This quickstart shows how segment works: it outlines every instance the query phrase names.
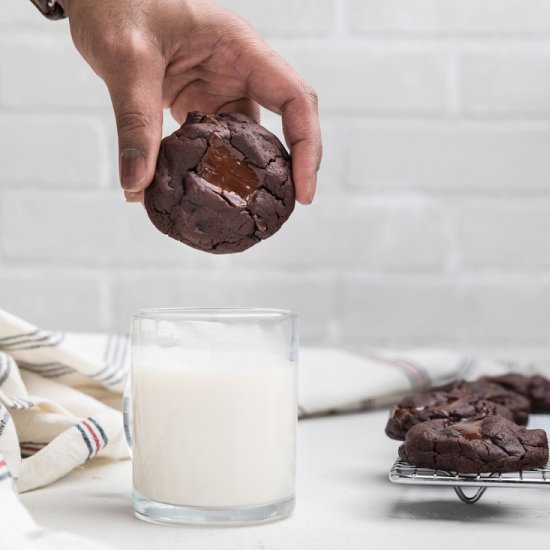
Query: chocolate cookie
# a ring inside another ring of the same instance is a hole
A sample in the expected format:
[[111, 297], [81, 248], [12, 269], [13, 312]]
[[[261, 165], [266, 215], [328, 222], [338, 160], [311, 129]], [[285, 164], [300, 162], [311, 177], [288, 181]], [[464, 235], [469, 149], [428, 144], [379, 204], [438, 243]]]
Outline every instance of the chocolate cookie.
[[457, 472], [465, 474], [489, 472], [509, 472], [544, 467], [548, 460], [548, 443], [546, 433], [541, 429], [530, 430], [500, 416], [489, 416], [481, 419], [474, 419], [454, 424], [446, 420], [433, 420], [418, 424], [408, 431], [405, 442], [399, 447], [399, 455], [401, 459], [415, 466]]
[[274, 234], [288, 218], [294, 209], [295, 199], [290, 157], [277, 137], [245, 115], [239, 114], [220, 114], [210, 115], [192, 111], [179, 130], [162, 140], [157, 163], [155, 178], [145, 193], [145, 207], [152, 222], [160, 231], [194, 248], [217, 254], [241, 252]]
[[519, 424], [526, 426], [531, 408], [529, 400], [521, 394], [509, 390], [500, 385], [483, 379], [470, 382], [462, 380], [454, 382], [448, 384], [434, 389], [449, 392], [450, 396], [457, 397], [473, 396], [483, 400], [492, 401], [501, 405], [512, 411], [514, 421]]
[[475, 394], [468, 393], [460, 394], [437, 390], [405, 397], [391, 410], [390, 417], [386, 426], [386, 433], [391, 439], [404, 440], [409, 429], [422, 422], [434, 419], [444, 419], [454, 422], [458, 422], [470, 418], [497, 414], [509, 419], [513, 419], [513, 413], [507, 408], [492, 401], [479, 399]]
[[506, 375], [491, 377], [485, 377], [481, 379], [500, 385], [508, 390], [519, 393], [528, 399], [531, 405], [531, 412], [536, 413], [546, 413], [550, 412], [550, 380], [540, 375], [527, 376], [520, 374], [512, 373]]

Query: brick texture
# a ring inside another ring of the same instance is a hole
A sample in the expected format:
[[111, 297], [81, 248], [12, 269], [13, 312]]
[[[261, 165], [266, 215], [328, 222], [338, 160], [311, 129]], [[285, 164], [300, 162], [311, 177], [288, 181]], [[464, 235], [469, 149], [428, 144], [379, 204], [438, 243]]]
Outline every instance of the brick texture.
[[534, 345], [546, 339], [550, 321], [550, 312], [547, 306], [550, 299], [550, 288], [547, 281], [539, 281], [521, 277], [424, 277], [377, 277], [356, 275], [350, 279], [342, 279], [341, 309], [342, 331], [348, 339], [365, 346], [382, 345], [446, 345], [463, 348], [493, 345], [509, 346]]
[[427, 46], [409, 45], [405, 47], [393, 44], [372, 46], [360, 44], [355, 47], [337, 44], [295, 47], [280, 45], [280, 51], [289, 61], [318, 91], [321, 109], [349, 113], [393, 113], [419, 115], [434, 115], [444, 113], [447, 102], [447, 88], [446, 53], [440, 49]]
[[440, 33], [456, 31], [461, 32], [508, 33], [550, 33], [550, 4], [545, 0], [394, 0], [350, 0], [350, 24], [353, 29], [366, 32], [379, 31], [408, 32], [425, 32]]
[[24, 268], [12, 269], [2, 269], [0, 276], [0, 303], [2, 308], [41, 326], [56, 330], [76, 330], [89, 331], [108, 330], [109, 326], [102, 309], [103, 298], [100, 281], [97, 274], [64, 269], [46, 269], [37, 266], [33, 269]]
[[91, 118], [73, 116], [29, 115], [0, 114], [0, 158], [2, 159], [0, 173], [0, 186], [14, 188], [64, 188], [71, 189], [104, 187], [109, 177], [106, 160], [105, 133], [98, 121]]
[[130, 315], [136, 310], [142, 307], [184, 306], [189, 307], [272, 307], [296, 310], [300, 316], [300, 332], [302, 341], [308, 343], [330, 342], [330, 332], [331, 324], [326, 322], [334, 308], [335, 295], [333, 279], [322, 273], [290, 273], [283, 271], [271, 271], [254, 272], [238, 270], [215, 270], [190, 272], [182, 269], [174, 271], [151, 271], [115, 274], [112, 279], [112, 294], [116, 312], [115, 329], [126, 330]]
[[356, 124], [352, 127], [346, 165], [350, 171], [349, 182], [352, 187], [373, 190], [407, 190], [420, 189], [440, 193], [448, 191], [455, 193], [466, 192], [499, 193], [505, 190], [520, 192], [531, 190], [545, 191], [549, 189], [550, 177], [550, 127], [506, 124], [432, 123], [425, 124], [381, 123]]
[[325, 34], [331, 30], [334, 19], [334, 0], [281, 0], [277, 2], [251, 2], [247, 0], [222, 0], [217, 2], [244, 18], [263, 34], [269, 35], [273, 34], [280, 35], [300, 36], [321, 35]]
[[459, 58], [459, 68], [461, 80], [461, 88], [460, 92], [463, 110], [466, 114], [481, 116], [550, 117], [550, 95], [547, 93], [550, 87], [550, 50], [546, 44], [523, 46], [501, 44], [496, 48], [467, 48], [462, 51]]
[[530, 268], [550, 266], [550, 200], [540, 199], [487, 200], [471, 203], [467, 202], [459, 208], [459, 220], [458, 229], [462, 258], [465, 264], [475, 266], [504, 266]]
[[325, 194], [318, 197], [314, 207], [310, 208], [299, 207], [277, 236], [251, 249], [243, 255], [242, 262], [253, 265], [285, 265], [314, 268], [325, 267], [354, 269], [359, 266], [368, 266], [374, 269], [438, 269], [444, 264], [450, 247], [446, 234], [445, 222], [437, 205], [430, 201], [405, 201], [399, 205], [393, 201], [364, 198], [357, 199], [352, 203], [344, 198]]
[[164, 236], [150, 223], [144, 210], [139, 204], [126, 204], [121, 192], [95, 193], [65, 194], [61, 202], [55, 194], [37, 193], [5, 193], [1, 202], [0, 240], [7, 259], [26, 261], [34, 259], [68, 265], [88, 265], [176, 263], [189, 266], [209, 260], [223, 262], [225, 257], [207, 256]]
[[73, 45], [68, 30], [61, 32], [63, 28], [58, 28], [56, 32], [3, 32], [0, 36], [0, 66], [2, 77], [0, 84], [0, 105], [10, 108], [41, 110], [47, 112], [51, 110], [98, 109], [111, 110], [108, 93], [104, 84], [83, 61]]

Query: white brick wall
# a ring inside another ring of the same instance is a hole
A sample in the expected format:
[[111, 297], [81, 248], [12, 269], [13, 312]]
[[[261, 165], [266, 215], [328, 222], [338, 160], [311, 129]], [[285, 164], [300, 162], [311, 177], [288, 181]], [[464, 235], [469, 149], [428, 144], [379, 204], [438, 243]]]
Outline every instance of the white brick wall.
[[0, 63], [2, 78], [0, 86], [0, 102], [4, 107], [22, 110], [45, 111], [53, 109], [57, 111], [75, 111], [80, 112], [87, 109], [108, 109], [110, 104], [106, 86], [81, 59], [78, 53], [72, 44], [68, 27], [64, 21], [50, 23], [62, 26], [48, 28], [44, 31], [7, 30], [0, 33]]
[[462, 86], [461, 98], [465, 115], [479, 116], [530, 117], [537, 118], [550, 116], [550, 48], [547, 42], [531, 44], [508, 44], [503, 42], [489, 47], [482, 45], [463, 48], [459, 54], [459, 69]]
[[449, 192], [461, 194], [468, 193], [490, 193], [537, 191], [548, 191], [550, 179], [550, 125], [515, 123], [488, 124], [456, 121], [448, 122], [359, 122], [352, 123], [350, 130], [350, 143], [347, 152], [346, 164], [349, 168], [348, 184], [355, 190], [377, 191], [398, 190], [404, 191], [423, 190], [438, 194]]
[[550, 266], [550, 199], [541, 197], [534, 199], [515, 198], [511, 199], [492, 198], [464, 204], [459, 207], [459, 215], [458, 234], [461, 244], [463, 262], [469, 266], [477, 267], [506, 266], [533, 270]]
[[[118, 188], [116, 138], [107, 90], [73, 49], [66, 23], [45, 22], [27, 0], [6, 0], [0, 15], [0, 305], [48, 327], [93, 330], [127, 330], [130, 313], [139, 307], [159, 305], [258, 306], [288, 307], [301, 312], [303, 341], [350, 346], [445, 345], [464, 348], [549, 348], [550, 339], [550, 0], [283, 0], [276, 3], [230, 0], [220, 2], [249, 20], [319, 91], [325, 152], [315, 205], [299, 208], [277, 236], [238, 256], [207, 256], [168, 239], [153, 229], [140, 205], [126, 205]], [[263, 123], [281, 136], [280, 120], [267, 113]], [[175, 128], [166, 117], [165, 132]]]
[[428, 276], [424, 275], [374, 276], [362, 273], [356, 273], [341, 280], [343, 290], [339, 304], [342, 330], [348, 341], [378, 345], [394, 345], [396, 341], [404, 345], [431, 345], [435, 342], [465, 348], [483, 347], [490, 343], [496, 346], [537, 346], [547, 338], [550, 327], [550, 316], [548, 312], [548, 302], [550, 298], [550, 288], [548, 280], [521, 276], [506, 276], [496, 273], [473, 276]]
[[3, 308], [20, 315], [42, 326], [54, 329], [95, 330], [106, 330], [110, 329], [105, 298], [106, 294], [102, 287], [102, 275], [96, 272], [78, 270], [73, 267], [61, 266], [57, 268], [43, 268], [38, 261], [31, 265], [23, 264], [16, 268], [7, 268], [3, 265], [0, 275], [0, 301]]
[[92, 117], [73, 115], [0, 113], [0, 144], [1, 158], [0, 183], [3, 189], [7, 187], [21, 189], [32, 187], [65, 188], [69, 189], [105, 187], [109, 178], [109, 173], [105, 160], [108, 150], [105, 142], [107, 135], [102, 125]]
[[334, 196], [320, 194], [315, 203], [315, 208], [300, 207], [275, 238], [271, 239], [242, 255], [241, 262], [247, 265], [305, 267], [312, 269], [329, 267], [336, 270], [357, 268], [367, 266], [373, 269], [400, 270], [429, 270], [440, 269], [447, 259], [449, 248], [449, 242], [445, 219], [438, 204], [429, 199], [403, 202], [384, 198], [357, 197], [352, 201], [341, 195]]
[[248, 0], [220, 0], [219, 4], [239, 14], [257, 29], [261, 33], [265, 35], [286, 36], [322, 36], [328, 34], [332, 29], [334, 14], [334, 0], [280, 0], [276, 2], [256, 2]]
[[446, 106], [447, 92], [446, 58], [443, 49], [431, 44], [405, 44], [382, 43], [370, 44], [342, 42], [288, 45], [274, 40], [274, 45], [303, 76], [317, 89], [322, 109], [338, 112], [389, 115], [443, 115]]
[[[4, 193], [0, 205], [0, 239], [6, 260], [23, 261], [59, 262], [69, 265], [150, 264], [167, 262], [190, 266], [210, 256], [202, 255], [187, 247], [178, 246], [178, 242], [166, 238], [149, 223], [144, 209], [138, 204], [129, 205], [124, 202], [121, 190], [105, 193], [85, 192], [77, 193], [65, 192], [61, 201], [55, 194], [40, 191]], [[54, 239], [51, 235], [63, 235], [61, 239]]]
[[328, 340], [331, 327], [330, 318], [335, 307], [334, 277], [328, 272], [297, 271], [291, 274], [284, 270], [274, 269], [253, 271], [237, 267], [230, 270], [215, 269], [190, 271], [185, 269], [118, 271], [112, 274], [112, 298], [114, 305], [114, 327], [119, 330], [126, 330], [130, 314], [140, 307], [155, 306], [242, 307], [269, 307], [290, 308], [301, 312], [300, 330], [302, 341]]
[[351, 27], [355, 30], [369, 32], [391, 31], [396, 33], [424, 31], [423, 32], [441, 33], [455, 31], [469, 33], [479, 32], [492, 33], [527, 33], [550, 32], [550, 4], [545, 0], [366, 0], [350, 0], [350, 17]]

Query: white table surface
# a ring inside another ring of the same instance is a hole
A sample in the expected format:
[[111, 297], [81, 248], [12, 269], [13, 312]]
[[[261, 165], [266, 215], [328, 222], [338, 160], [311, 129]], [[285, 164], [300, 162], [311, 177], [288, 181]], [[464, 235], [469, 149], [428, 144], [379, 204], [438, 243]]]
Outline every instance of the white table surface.
[[308, 420], [299, 422], [297, 507], [293, 516], [285, 520], [256, 526], [222, 528], [168, 527], [149, 524], [134, 518], [131, 507], [131, 465], [129, 461], [114, 463], [96, 460], [49, 487], [21, 495], [21, 499], [39, 524], [49, 529], [60, 529], [110, 544], [116, 548], [132, 550], [188, 549], [229, 550], [307, 550], [433, 549], [435, 544], [449, 550], [454, 548], [523, 549], [534, 543], [543, 548], [550, 544], [550, 488], [531, 489], [501, 488], [489, 489], [476, 505], [462, 504], [450, 488], [395, 485], [388, 482], [388, 471], [396, 457], [397, 442], [387, 439], [383, 432], [388, 412], [380, 412]]

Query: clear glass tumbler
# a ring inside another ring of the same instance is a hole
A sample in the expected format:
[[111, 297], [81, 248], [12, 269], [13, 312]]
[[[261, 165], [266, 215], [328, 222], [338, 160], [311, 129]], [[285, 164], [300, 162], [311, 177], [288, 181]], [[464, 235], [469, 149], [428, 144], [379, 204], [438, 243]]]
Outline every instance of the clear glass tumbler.
[[142, 309], [133, 316], [131, 373], [125, 400], [125, 427], [132, 453], [133, 467], [133, 501], [135, 513], [139, 518], [157, 523], [210, 524], [247, 523], [281, 518], [290, 514], [294, 508], [297, 405], [297, 358], [298, 344], [297, 315], [289, 311], [264, 309], [180, 309]]

